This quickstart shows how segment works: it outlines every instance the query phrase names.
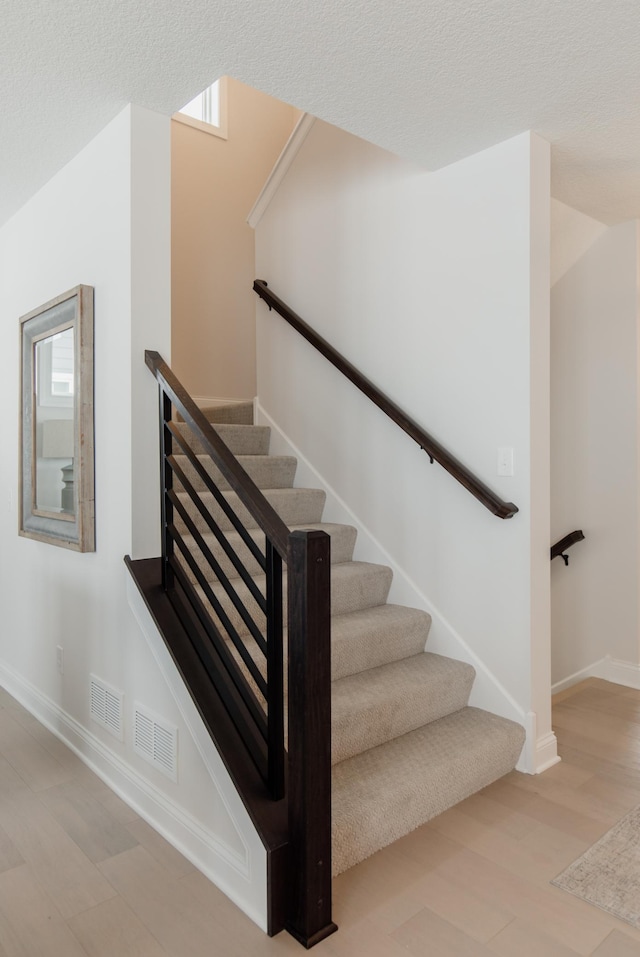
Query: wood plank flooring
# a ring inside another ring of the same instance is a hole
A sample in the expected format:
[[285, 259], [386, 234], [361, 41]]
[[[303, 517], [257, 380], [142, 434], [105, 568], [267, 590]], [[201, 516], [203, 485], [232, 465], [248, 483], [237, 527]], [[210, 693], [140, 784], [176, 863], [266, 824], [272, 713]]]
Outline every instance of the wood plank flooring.
[[[640, 693], [593, 678], [556, 697], [553, 718], [563, 762], [536, 778], [515, 772], [334, 880], [334, 916], [341, 930], [314, 949], [317, 957], [571, 957], [640, 957], [640, 931], [548, 884], [553, 878], [640, 801]], [[284, 957], [304, 952], [287, 934], [269, 939], [190, 864], [121, 801], [62, 744], [0, 688], [0, 957]]]

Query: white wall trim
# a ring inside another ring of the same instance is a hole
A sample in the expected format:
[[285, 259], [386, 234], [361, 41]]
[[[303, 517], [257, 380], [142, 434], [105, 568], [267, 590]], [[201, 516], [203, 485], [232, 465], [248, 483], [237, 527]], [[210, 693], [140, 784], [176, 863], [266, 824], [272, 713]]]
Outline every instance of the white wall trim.
[[327, 492], [327, 506], [335, 515], [328, 520], [342, 521], [355, 526], [358, 532], [357, 549], [364, 554], [364, 560], [383, 562], [392, 568], [394, 576], [394, 588], [398, 588], [398, 579], [401, 583], [399, 601], [427, 610], [433, 621], [428, 643], [429, 650], [468, 662], [477, 670], [469, 704], [488, 710], [526, 726], [526, 714], [524, 710], [489, 670], [444, 616], [432, 603], [416, 583], [346, 503], [293, 442], [280, 428], [256, 398], [254, 419], [257, 423], [269, 425], [272, 431], [272, 450], [295, 456], [298, 460], [297, 485], [301, 473], [308, 473], [302, 480], [313, 482]]
[[303, 144], [315, 122], [316, 118], [305, 112], [299, 119], [292, 132], [247, 218], [247, 223], [255, 229], [269, 205]]
[[640, 664], [613, 658], [608, 655], [601, 659], [556, 683], [552, 687], [552, 694], [555, 694], [591, 677], [596, 677], [627, 687], [640, 690]]
[[525, 774], [541, 774], [562, 760], [558, 753], [558, 740], [552, 730], [538, 739], [538, 715], [533, 711], [529, 711], [525, 718], [525, 727], [527, 735], [520, 759], [516, 766], [516, 771], [521, 771]]
[[550, 732], [538, 738], [537, 727], [537, 714], [531, 711], [526, 714], [525, 719], [526, 740], [516, 770], [530, 774], [540, 774], [561, 761], [560, 757], [557, 752], [557, 739], [554, 733]]

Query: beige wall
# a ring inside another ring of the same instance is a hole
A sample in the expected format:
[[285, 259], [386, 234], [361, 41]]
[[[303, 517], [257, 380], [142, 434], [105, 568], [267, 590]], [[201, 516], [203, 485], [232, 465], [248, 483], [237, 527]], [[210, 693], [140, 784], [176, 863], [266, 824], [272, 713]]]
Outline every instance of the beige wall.
[[296, 109], [229, 78], [228, 83], [228, 141], [173, 120], [172, 124], [172, 367], [192, 395], [219, 398], [252, 398], [256, 391], [255, 352], [255, 305], [252, 284], [255, 277], [254, 233], [245, 220], [300, 114]]

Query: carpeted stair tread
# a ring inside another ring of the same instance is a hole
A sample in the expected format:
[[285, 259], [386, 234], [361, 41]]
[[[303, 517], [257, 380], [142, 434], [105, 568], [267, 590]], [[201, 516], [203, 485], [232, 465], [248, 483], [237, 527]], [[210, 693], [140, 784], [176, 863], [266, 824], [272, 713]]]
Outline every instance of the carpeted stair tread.
[[458, 711], [398, 738], [335, 765], [332, 772], [333, 814], [333, 874], [338, 874], [400, 838], [442, 812], [511, 771], [517, 762], [524, 740], [524, 730], [520, 725], [476, 708], [466, 707]]
[[[352, 558], [357, 532], [354, 527], [341, 524], [319, 522], [312, 526], [307, 524], [290, 526], [290, 530], [306, 530], [311, 528], [324, 531], [331, 536], [331, 560], [333, 564], [349, 562]], [[245, 543], [238, 532], [228, 532], [225, 536], [228, 542], [242, 562], [248, 573], [253, 577], [262, 574], [262, 568]], [[236, 568], [212, 532], [203, 533], [204, 540], [227, 577], [232, 579], [239, 577]], [[194, 539], [192, 535], [184, 535], [184, 539], [191, 553], [195, 558], [208, 581], [215, 581], [215, 576]], [[260, 528], [246, 530], [264, 555], [265, 536]], [[187, 573], [191, 581], [196, 582], [195, 574], [187, 566]]]
[[[236, 455], [267, 455], [269, 451], [270, 437], [270, 430], [268, 426], [216, 423], [211, 423], [227, 446]], [[201, 453], [205, 451], [201, 443], [186, 423], [175, 423], [177, 429], [184, 437], [190, 448], [197, 453]], [[178, 454], [181, 450], [176, 440], [174, 446], [174, 452]]]
[[[287, 526], [298, 525], [310, 526], [321, 522], [325, 501], [326, 493], [321, 489], [286, 488], [284, 489], [262, 489], [263, 493]], [[204, 492], [199, 496], [223, 532], [234, 528], [229, 519], [209, 492]], [[223, 492], [225, 498], [245, 528], [256, 528], [256, 522], [240, 502], [236, 493], [228, 490]], [[195, 505], [191, 501], [188, 495], [177, 488], [178, 496], [200, 532], [209, 532], [210, 528]], [[176, 508], [174, 512], [175, 525], [182, 534], [189, 531]]]
[[[234, 424], [249, 425], [253, 424], [254, 418], [253, 402], [249, 400], [247, 401], [231, 402], [213, 406], [203, 406], [199, 408], [209, 422], [221, 424]], [[183, 422], [184, 420], [180, 413], [177, 411], [175, 417], [178, 422]]]
[[253, 425], [254, 410], [252, 401], [246, 401], [210, 407], [203, 406], [201, 411], [210, 422], [220, 424], [226, 423], [230, 424]]
[[424, 650], [431, 623], [431, 615], [421, 610], [405, 606], [387, 603], [345, 614], [332, 618], [332, 656], [331, 667], [333, 680], [418, 654]]
[[[385, 664], [422, 653], [428, 635], [431, 619], [429, 615], [417, 609], [390, 604], [382, 604], [332, 618], [331, 657], [332, 682], [360, 671], [377, 668]], [[266, 678], [266, 664], [265, 657], [254, 642], [249, 642], [247, 646], [262, 675]], [[284, 628], [284, 658], [286, 662], [288, 634]], [[284, 674], [285, 693], [287, 688], [288, 671], [285, 667]], [[344, 670], [357, 664], [361, 664], [353, 671]], [[233, 656], [240, 662], [240, 656], [232, 649]], [[341, 652], [349, 645], [348, 653]], [[252, 683], [253, 691], [257, 690]]]
[[[392, 575], [391, 569], [382, 565], [350, 561], [331, 566], [331, 607], [332, 615], [338, 615], [368, 607], [383, 604], [386, 600], [391, 583]], [[211, 586], [214, 593], [234, 626], [240, 635], [248, 635], [248, 629], [222, 585], [218, 583]], [[240, 578], [233, 581], [234, 589], [258, 627], [263, 628], [264, 617], [245, 583]], [[263, 596], [266, 588], [266, 577], [262, 575], [253, 578]], [[287, 620], [287, 604], [283, 601], [283, 618]], [[286, 594], [286, 574], [283, 573], [283, 594]], [[200, 586], [196, 586], [196, 590], [203, 596]]]
[[[324, 490], [293, 488], [296, 460], [290, 456], [269, 456], [270, 428], [252, 425], [252, 403], [203, 410], [219, 434], [289, 528], [322, 528], [331, 535], [331, 591], [333, 816], [333, 872], [337, 875], [515, 768], [524, 740], [524, 730], [515, 723], [467, 706], [475, 671], [469, 664], [424, 652], [432, 618], [423, 610], [386, 603], [393, 573], [386, 566], [352, 561], [356, 530], [350, 526], [321, 522], [326, 497]], [[175, 442], [174, 454], [261, 592], [264, 596], [267, 582], [262, 568]], [[176, 482], [177, 495], [260, 631], [265, 634], [265, 616], [200, 513]], [[234, 628], [238, 631], [259, 671], [265, 676], [266, 660], [225, 589], [207, 567], [176, 507], [173, 521]], [[262, 552], [265, 547], [264, 535], [206, 455], [201, 460], [222, 487], [224, 496]], [[227, 645], [261, 702], [261, 695], [236, 649]], [[211, 607], [205, 592], [189, 568], [185, 571], [206, 606]], [[203, 451], [197, 440], [189, 440], [187, 425], [177, 424], [196, 454]], [[283, 604], [285, 656], [287, 651], [287, 600]], [[283, 595], [287, 588], [285, 567], [283, 575]], [[177, 545], [176, 557], [186, 567]], [[222, 624], [213, 610], [213, 621]]]
[[[332, 682], [331, 747], [333, 765], [404, 735], [466, 706], [475, 674], [474, 668], [464, 663], [428, 653], [422, 653], [411, 659], [394, 662], [342, 680]], [[261, 704], [266, 705], [236, 648], [227, 641], [228, 648]], [[266, 661], [254, 642], [247, 646], [252, 658], [262, 676], [266, 679]], [[287, 705], [285, 700], [285, 738]], [[285, 695], [287, 688], [287, 676], [285, 672]]]
[[469, 664], [435, 654], [421, 653], [412, 657], [393, 662], [346, 677], [332, 683], [332, 763], [337, 763], [403, 735], [462, 708], [467, 704], [475, 675], [475, 669]]
[[[260, 488], [270, 489], [292, 487], [297, 465], [297, 458], [288, 456], [254, 455], [238, 455], [237, 461], [256, 485]], [[197, 492], [205, 491], [207, 487], [202, 477], [185, 455], [175, 454], [176, 463], [183, 471]], [[218, 488], [225, 490], [229, 489], [229, 483], [222, 475], [208, 455], [198, 455], [199, 463], [213, 479]]]

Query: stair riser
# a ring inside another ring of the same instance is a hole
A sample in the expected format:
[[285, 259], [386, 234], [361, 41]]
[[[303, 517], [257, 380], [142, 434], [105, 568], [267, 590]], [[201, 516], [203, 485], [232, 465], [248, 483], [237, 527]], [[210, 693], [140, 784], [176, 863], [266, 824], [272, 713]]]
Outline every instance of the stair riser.
[[[331, 529], [331, 563], [336, 564], [351, 561], [356, 535], [356, 530], [349, 526], [334, 525], [326, 527]], [[248, 573], [253, 577], [263, 574], [263, 569], [236, 532], [227, 536], [229, 542]], [[214, 536], [208, 535], [206, 541], [214, 557], [220, 565], [225, 575], [232, 579], [238, 577], [238, 572]], [[190, 541], [190, 549], [206, 579], [212, 582], [216, 581], [216, 575], [194, 542]], [[253, 529], [249, 533], [263, 553], [265, 537], [261, 530]], [[182, 559], [188, 577], [196, 585], [197, 577]]]
[[[331, 580], [331, 614], [337, 615], [363, 608], [384, 604], [387, 597], [391, 581], [391, 571], [383, 566], [364, 566], [364, 570], [358, 575], [351, 574], [350, 563], [340, 566], [333, 566]], [[214, 592], [233, 625], [241, 636], [247, 636], [250, 631], [220, 584], [213, 586]], [[264, 616], [243, 582], [235, 580], [235, 589], [252, 618], [264, 634]], [[265, 582], [264, 577], [255, 580], [261, 592], [265, 593]], [[286, 598], [283, 602], [283, 621], [287, 622], [287, 606]], [[283, 575], [283, 595], [286, 595], [287, 582], [286, 575]], [[343, 574], [343, 569], [348, 569], [350, 574]]]
[[[274, 456], [238, 456], [239, 463], [256, 485], [262, 489], [290, 488], [293, 484], [297, 463], [295, 458], [289, 457], [275, 457]], [[207, 490], [207, 486], [197, 470], [184, 455], [176, 455], [176, 463], [183, 471], [187, 479], [199, 493]], [[199, 456], [200, 464], [212, 478], [218, 488], [222, 490], [228, 490], [230, 485], [208, 456]]]
[[[200, 407], [200, 411], [211, 424], [232, 424], [253, 425], [253, 402], [249, 401], [243, 402], [241, 401], [222, 405], [205, 407]], [[177, 422], [183, 422], [184, 420], [178, 411], [175, 416]]]
[[334, 618], [332, 622], [332, 681], [399, 660], [417, 655], [425, 649], [431, 623], [431, 618], [427, 613], [417, 609], [389, 604], [354, 614]]
[[[475, 671], [467, 664], [423, 653], [431, 619], [425, 612], [386, 604], [392, 575], [387, 567], [351, 562], [356, 530], [343, 526], [331, 526], [332, 693], [332, 764], [333, 874], [338, 874], [512, 770], [518, 760], [524, 737], [522, 727], [467, 706]], [[294, 458], [269, 456], [269, 428], [232, 424], [251, 418], [251, 407], [212, 413], [224, 422], [214, 427], [234, 455], [247, 457], [240, 462], [288, 527], [320, 525], [325, 499], [322, 490], [293, 489], [296, 465]], [[263, 595], [266, 581], [259, 565], [176, 443], [173, 449], [186, 476], [208, 507]], [[263, 613], [196, 507], [183, 495], [183, 504], [263, 635], [266, 630]], [[232, 627], [241, 636], [260, 673], [266, 678], [266, 662], [245, 623], [192, 540], [189, 546]], [[224, 495], [261, 550], [265, 537], [232, 491]], [[201, 461], [220, 489], [229, 487], [207, 455]], [[176, 554], [207, 608], [211, 605], [176, 547]], [[260, 702], [262, 697], [236, 650], [230, 650]], [[195, 452], [204, 451], [185, 424], [180, 427]], [[285, 662], [287, 657], [286, 573], [283, 581]], [[174, 519], [177, 530], [190, 538], [187, 527], [176, 511]], [[226, 631], [214, 611], [212, 617], [224, 636]], [[288, 676], [285, 664], [285, 694]]]
[[[264, 494], [285, 523], [290, 526], [295, 525], [315, 524], [321, 521], [325, 500], [325, 491], [313, 489], [275, 489], [265, 490]], [[233, 525], [210, 493], [202, 493], [201, 498], [206, 505], [214, 520], [223, 531], [233, 531]], [[226, 492], [225, 497], [243, 526], [248, 529], [256, 528], [256, 522], [246, 509], [239, 502], [235, 493]], [[179, 493], [187, 511], [194, 521], [197, 529], [202, 533], [210, 532], [209, 526], [197, 508], [184, 493]], [[174, 510], [175, 525], [182, 534], [189, 534], [187, 526], [178, 512]]]
[[335, 682], [332, 688], [332, 763], [336, 763], [397, 738], [433, 721], [440, 719], [466, 706], [476, 672], [470, 665], [434, 655], [420, 653], [416, 656]]
[[473, 708], [466, 708], [400, 738], [335, 766], [333, 770], [333, 872], [335, 876], [400, 838], [511, 771], [516, 766], [524, 741], [524, 729], [512, 722]]
[[[333, 765], [373, 748], [383, 745], [458, 711], [467, 705], [475, 674], [474, 669], [463, 663], [452, 664], [451, 660], [428, 654], [425, 661], [436, 665], [432, 672], [409, 659], [403, 662], [405, 678], [413, 667], [417, 673], [413, 680], [401, 682], [390, 679], [387, 687], [377, 689], [376, 700], [368, 703], [359, 700], [358, 688], [349, 687], [353, 699], [350, 708], [346, 708], [340, 682], [334, 682], [332, 688], [332, 761]], [[266, 661], [253, 642], [247, 646], [261, 674], [266, 678]], [[233, 655], [259, 700], [264, 703], [258, 690], [236, 652], [232, 650]], [[285, 672], [285, 695], [287, 691], [287, 676]]]
[[[270, 439], [270, 428], [265, 426], [252, 426], [229, 424], [212, 424], [214, 428], [227, 446], [235, 455], [268, 455]], [[176, 423], [176, 427], [186, 439], [187, 443], [194, 452], [202, 454], [206, 451], [199, 440], [185, 423]], [[176, 441], [174, 451], [177, 455], [181, 451], [177, 442]]]
[[207, 419], [213, 423], [226, 423], [248, 425], [253, 425], [253, 402], [242, 402], [223, 406], [211, 407], [203, 407], [201, 410]]
[[[345, 616], [335, 616], [332, 620], [332, 682], [354, 672], [348, 670], [338, 671], [339, 667], [348, 668], [344, 661], [346, 654], [341, 655], [337, 640], [344, 646], [347, 642], [335, 637], [344, 630], [341, 624], [345, 618], [355, 619], [361, 616], [371, 623], [370, 629], [366, 630], [362, 627], [348, 629], [352, 632], [349, 642], [351, 649], [347, 660], [353, 667], [353, 661], [359, 661], [361, 666], [356, 671], [364, 671], [407, 658], [414, 657], [422, 652], [426, 643], [431, 622], [430, 616], [420, 610], [384, 604]], [[264, 656], [249, 642], [248, 648], [255, 648], [254, 659], [265, 678], [266, 666]], [[385, 642], [376, 640], [376, 633], [385, 634], [389, 640], [383, 653], [379, 649]], [[287, 632], [285, 628], [284, 635], [284, 659], [287, 660]], [[288, 674], [285, 667], [284, 682], [286, 695]], [[402, 613], [398, 616], [389, 617], [396, 608]]]

